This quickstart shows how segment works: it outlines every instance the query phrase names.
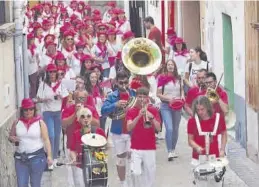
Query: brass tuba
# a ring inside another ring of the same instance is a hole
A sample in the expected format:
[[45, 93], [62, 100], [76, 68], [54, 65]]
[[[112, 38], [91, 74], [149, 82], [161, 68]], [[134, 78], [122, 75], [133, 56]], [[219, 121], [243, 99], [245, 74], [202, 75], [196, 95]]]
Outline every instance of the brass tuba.
[[162, 59], [162, 54], [160, 49], [157, 44], [153, 41], [146, 38], [134, 38], [125, 44], [122, 50], [122, 60], [124, 65], [131, 73], [139, 75], [147, 75], [152, 73], [156, 71], [160, 66]]

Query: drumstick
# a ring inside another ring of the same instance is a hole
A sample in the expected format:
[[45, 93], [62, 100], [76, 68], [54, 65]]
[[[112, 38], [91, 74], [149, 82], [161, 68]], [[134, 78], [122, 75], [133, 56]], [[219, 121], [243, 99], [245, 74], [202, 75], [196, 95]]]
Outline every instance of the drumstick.
[[71, 162], [67, 163], [57, 162], [56, 164], [57, 166], [70, 165], [74, 165], [81, 164], [81, 162]]

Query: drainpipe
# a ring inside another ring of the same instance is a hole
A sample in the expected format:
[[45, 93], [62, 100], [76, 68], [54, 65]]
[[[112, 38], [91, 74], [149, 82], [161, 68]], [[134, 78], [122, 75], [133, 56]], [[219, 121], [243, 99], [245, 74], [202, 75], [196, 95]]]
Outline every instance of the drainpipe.
[[177, 35], [180, 37], [182, 37], [182, 11], [181, 0], [177, 0]]
[[161, 27], [162, 37], [162, 41], [163, 47], [165, 44], [165, 8], [164, 4], [165, 6], [164, 0], [161, 0]]
[[15, 64], [15, 68], [16, 76], [15, 74], [16, 86], [16, 98], [17, 106], [20, 107], [21, 101], [24, 97], [24, 79], [23, 72], [24, 68], [23, 63], [23, 55], [22, 57], [23, 49], [23, 16], [22, 16], [24, 1], [14, 1], [13, 4], [13, 10], [15, 26], [14, 45], [14, 52], [15, 60], [14, 58]]

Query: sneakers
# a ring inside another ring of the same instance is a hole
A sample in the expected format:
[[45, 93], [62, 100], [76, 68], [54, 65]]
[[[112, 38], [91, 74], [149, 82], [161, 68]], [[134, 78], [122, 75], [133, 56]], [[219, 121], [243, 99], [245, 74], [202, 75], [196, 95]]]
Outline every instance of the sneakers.
[[174, 158], [178, 158], [178, 154], [174, 151], [172, 151], [168, 153], [168, 161], [173, 161]]
[[125, 181], [121, 181], [121, 187], [128, 187], [127, 184], [126, 179]]
[[178, 154], [174, 151], [172, 151], [171, 154], [173, 158], [178, 158]]
[[172, 152], [169, 152], [168, 155], [168, 161], [173, 161], [173, 157]]

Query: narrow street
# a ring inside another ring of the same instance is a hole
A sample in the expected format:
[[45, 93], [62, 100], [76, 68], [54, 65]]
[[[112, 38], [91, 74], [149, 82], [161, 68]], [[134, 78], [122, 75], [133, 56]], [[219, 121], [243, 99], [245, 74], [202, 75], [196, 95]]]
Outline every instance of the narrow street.
[[[190, 162], [191, 150], [188, 146], [187, 139], [186, 128], [187, 122], [183, 117], [180, 126], [180, 135], [179, 141], [177, 147], [177, 151], [179, 154], [179, 158], [174, 160], [173, 162], [167, 162], [167, 155], [165, 151], [165, 145], [164, 140], [159, 140], [159, 144], [157, 146], [157, 158], [156, 187], [191, 187], [192, 185], [191, 180], [192, 182], [192, 174], [190, 166]], [[67, 171], [64, 166], [55, 169], [53, 173], [53, 187], [67, 187]], [[248, 187], [230, 168], [227, 168], [227, 172], [225, 176], [225, 183], [224, 187]], [[119, 187], [119, 182], [117, 177], [115, 165], [114, 161], [115, 161], [112, 157], [112, 152], [110, 148], [108, 152], [109, 156], [109, 163], [108, 161], [109, 169], [109, 187]], [[45, 173], [43, 180], [45, 182], [44, 187], [49, 187], [49, 176]]]

